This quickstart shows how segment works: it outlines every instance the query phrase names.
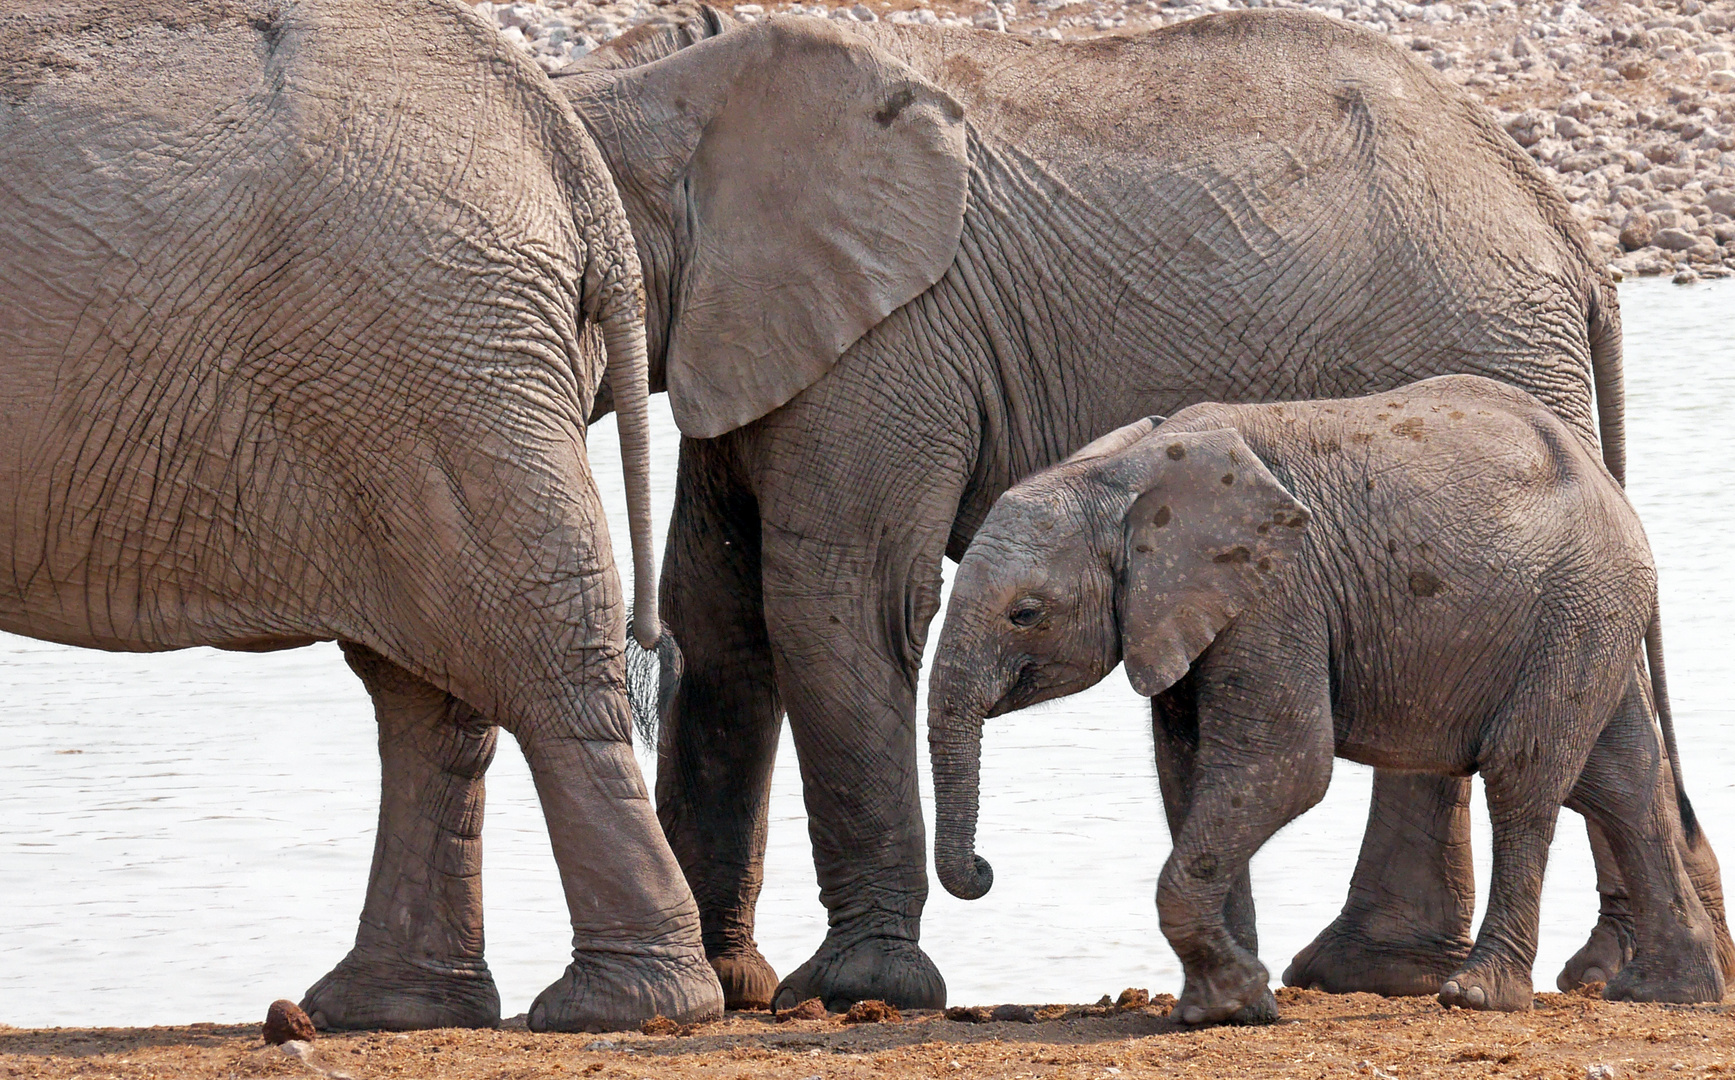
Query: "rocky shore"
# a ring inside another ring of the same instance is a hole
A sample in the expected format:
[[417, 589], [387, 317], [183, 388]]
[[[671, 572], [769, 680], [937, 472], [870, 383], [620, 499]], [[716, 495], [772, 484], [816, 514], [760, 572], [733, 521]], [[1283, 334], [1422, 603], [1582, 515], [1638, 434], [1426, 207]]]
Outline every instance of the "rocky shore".
[[[1735, 273], [1735, 2], [1726, 0], [1453, 0], [1421, 4], [1398, 0], [872, 0], [837, 4], [769, 2], [723, 3], [716, 5], [746, 22], [785, 12], [860, 22], [888, 21], [977, 28], [1056, 39], [1141, 30], [1216, 12], [1264, 6], [1310, 9], [1387, 35], [1484, 102], [1562, 191], [1617, 274], [1669, 274], [1682, 283]], [[495, 4], [484, 0], [475, 7], [552, 72], [635, 25], [669, 20], [670, 0], [549, 0]]]

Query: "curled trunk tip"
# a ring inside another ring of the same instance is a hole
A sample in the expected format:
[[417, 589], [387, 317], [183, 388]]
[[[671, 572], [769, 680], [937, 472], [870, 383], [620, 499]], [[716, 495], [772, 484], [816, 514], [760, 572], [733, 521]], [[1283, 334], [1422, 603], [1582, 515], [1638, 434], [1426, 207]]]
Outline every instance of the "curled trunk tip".
[[970, 853], [962, 857], [937, 863], [937, 871], [943, 885], [952, 895], [965, 900], [979, 899], [991, 889], [994, 876], [990, 863], [979, 855]]

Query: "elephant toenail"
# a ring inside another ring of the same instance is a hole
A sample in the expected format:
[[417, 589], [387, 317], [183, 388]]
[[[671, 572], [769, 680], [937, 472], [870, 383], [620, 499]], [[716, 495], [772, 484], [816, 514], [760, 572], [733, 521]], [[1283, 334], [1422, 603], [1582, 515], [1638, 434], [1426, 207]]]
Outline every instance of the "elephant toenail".
[[1189, 1006], [1183, 1010], [1181, 1018], [1184, 1023], [1191, 1024], [1197, 1024], [1202, 1022], [1205, 1017], [1205, 1011], [1201, 1006]]
[[328, 1025], [327, 1018], [322, 1010], [316, 1010], [311, 1014], [310, 1019], [317, 1030], [328, 1030]]
[[1608, 982], [1608, 977], [1601, 967], [1593, 966], [1586, 969], [1581, 976], [1584, 983]]
[[1441, 987], [1440, 994], [1447, 997], [1456, 997], [1460, 992], [1460, 985], [1454, 980], [1448, 981]]
[[1486, 993], [1482, 987], [1478, 986], [1471, 986], [1465, 994], [1466, 1001], [1472, 1006], [1476, 1008], [1481, 1008], [1486, 1004], [1487, 998]]

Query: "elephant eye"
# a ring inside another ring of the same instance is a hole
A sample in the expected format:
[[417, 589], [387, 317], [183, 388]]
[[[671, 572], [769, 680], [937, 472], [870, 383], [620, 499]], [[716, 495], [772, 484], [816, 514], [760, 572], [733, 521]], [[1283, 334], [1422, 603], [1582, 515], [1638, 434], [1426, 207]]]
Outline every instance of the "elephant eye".
[[1008, 615], [1009, 620], [1016, 626], [1023, 628], [1033, 627], [1042, 621], [1047, 616], [1041, 601], [1033, 599], [1027, 599], [1015, 605]]

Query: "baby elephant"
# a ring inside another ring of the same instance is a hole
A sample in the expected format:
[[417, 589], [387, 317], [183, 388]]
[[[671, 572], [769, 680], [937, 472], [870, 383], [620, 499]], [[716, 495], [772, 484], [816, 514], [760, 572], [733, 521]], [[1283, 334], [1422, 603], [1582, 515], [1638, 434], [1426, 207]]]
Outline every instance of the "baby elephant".
[[936, 869], [947, 890], [968, 900], [987, 892], [993, 873], [974, 852], [982, 719], [1091, 687], [1124, 659], [1132, 686], [1153, 701], [1159, 773], [1174, 844], [1156, 892], [1162, 929], [1186, 971], [1175, 1017], [1191, 1024], [1276, 1018], [1266, 969], [1257, 958], [1247, 864], [1263, 842], [1325, 794], [1335, 754], [1381, 768], [1485, 777], [1495, 860], [1487, 913], [1469, 958], [1440, 988], [1441, 1003], [1481, 1009], [1530, 1009], [1541, 881], [1559, 806], [1573, 806], [1605, 830], [1636, 909], [1636, 954], [1606, 988], [1608, 998], [1684, 1002], [1722, 999], [1712, 926], [1677, 853], [1682, 831], [1674, 779], [1640, 668], [1641, 644], [1656, 609], [1656, 574], [1642, 527], [1619, 487], [1573, 433], [1527, 393], [1482, 378], [1450, 375], [1368, 398], [1260, 405], [1203, 405], [1122, 428], [1004, 494], [959, 563], [931, 686], [930, 737], [937, 802]]

